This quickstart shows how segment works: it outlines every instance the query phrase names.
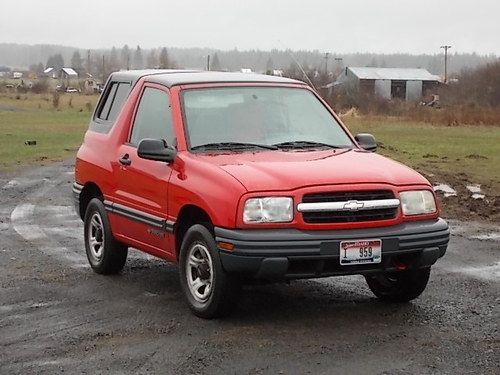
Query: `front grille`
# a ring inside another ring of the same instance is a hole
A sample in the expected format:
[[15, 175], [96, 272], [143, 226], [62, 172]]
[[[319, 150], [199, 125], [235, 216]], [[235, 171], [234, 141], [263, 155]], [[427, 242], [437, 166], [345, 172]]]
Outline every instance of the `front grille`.
[[317, 193], [307, 194], [303, 196], [302, 203], [334, 202], [354, 200], [362, 201], [367, 200], [373, 200], [390, 199], [394, 198], [394, 194], [390, 191], [386, 190], [374, 190], [372, 191], [343, 191], [337, 192]]
[[[396, 217], [398, 208], [389, 208], [365, 210], [353, 211], [336, 211], [314, 212], [302, 212], [303, 218], [305, 223], [343, 223], [388, 220], [392, 219]], [[393, 199], [394, 195], [392, 191], [384, 190], [371, 190], [369, 191], [352, 191], [330, 192], [308, 194], [304, 195], [302, 202], [307, 203], [337, 202], [360, 201], [364, 201], [388, 199]]]

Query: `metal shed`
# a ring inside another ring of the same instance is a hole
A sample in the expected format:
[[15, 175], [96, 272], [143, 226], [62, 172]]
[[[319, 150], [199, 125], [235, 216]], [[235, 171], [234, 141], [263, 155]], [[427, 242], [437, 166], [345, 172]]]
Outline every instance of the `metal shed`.
[[441, 81], [440, 77], [430, 73], [425, 69], [403, 68], [353, 67], [346, 67], [344, 71], [337, 80], [337, 84], [341, 84], [348, 90], [359, 90], [366, 93], [371, 93], [387, 99], [392, 99], [396, 98], [404, 100], [413, 101], [420, 100], [427, 90], [435, 88]]

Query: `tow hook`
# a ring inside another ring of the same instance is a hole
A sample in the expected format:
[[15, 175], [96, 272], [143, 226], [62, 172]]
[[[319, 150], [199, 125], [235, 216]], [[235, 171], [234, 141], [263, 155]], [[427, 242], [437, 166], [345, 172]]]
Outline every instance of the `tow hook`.
[[407, 265], [404, 263], [395, 258], [394, 260], [393, 258], [393, 263], [397, 270], [399, 271], [403, 271], [407, 269]]

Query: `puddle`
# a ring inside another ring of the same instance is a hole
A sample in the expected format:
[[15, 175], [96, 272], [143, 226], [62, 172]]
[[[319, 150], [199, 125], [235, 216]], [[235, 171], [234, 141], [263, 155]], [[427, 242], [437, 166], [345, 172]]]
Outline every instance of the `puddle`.
[[500, 241], [500, 233], [496, 233], [492, 232], [494, 233], [488, 233], [477, 235], [470, 236], [469, 238], [474, 239], [485, 240], [489, 240]]
[[472, 193], [481, 193], [481, 185], [477, 184], [473, 184], [475, 185], [466, 185], [467, 190], [468, 190]]
[[485, 195], [483, 194], [475, 193], [470, 196], [474, 199], [484, 199], [485, 197]]
[[470, 275], [476, 278], [482, 279], [490, 281], [496, 281], [500, 280], [500, 262], [496, 262], [495, 264], [477, 267], [467, 267], [456, 269], [455, 271]]
[[485, 194], [483, 194], [481, 189], [481, 185], [477, 184], [472, 184], [474, 185], [466, 185], [466, 189], [473, 194], [472, 195], [471, 197], [474, 199], [483, 199], [485, 198]]
[[446, 184], [440, 183], [442, 184], [438, 184], [433, 187], [435, 192], [443, 192], [445, 197], [457, 196], [457, 193], [455, 189], [454, 189], [450, 186]]
[[452, 234], [462, 236], [472, 240], [495, 241], [500, 241], [500, 225], [481, 223], [472, 221], [466, 222], [455, 220], [448, 220]]

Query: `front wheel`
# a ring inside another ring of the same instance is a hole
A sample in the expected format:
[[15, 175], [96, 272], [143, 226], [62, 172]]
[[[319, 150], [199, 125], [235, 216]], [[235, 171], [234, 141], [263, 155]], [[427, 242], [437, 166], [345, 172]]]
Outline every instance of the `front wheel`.
[[226, 273], [223, 269], [216, 244], [212, 234], [204, 225], [196, 224], [187, 231], [181, 245], [179, 262], [180, 274], [180, 283], [189, 306], [195, 315], [208, 319], [226, 315], [235, 304], [238, 294], [240, 284], [237, 280]]
[[84, 234], [85, 246], [88, 260], [92, 268], [96, 273], [103, 274], [115, 274], [121, 271], [125, 264], [128, 251], [127, 247], [115, 240], [113, 235], [111, 229], [103, 203], [99, 199], [95, 198], [88, 203], [84, 219]]
[[426, 288], [430, 275], [430, 267], [418, 269], [394, 272], [365, 276], [368, 285], [370, 289], [376, 296], [382, 300], [390, 302], [407, 302], [419, 297]]

